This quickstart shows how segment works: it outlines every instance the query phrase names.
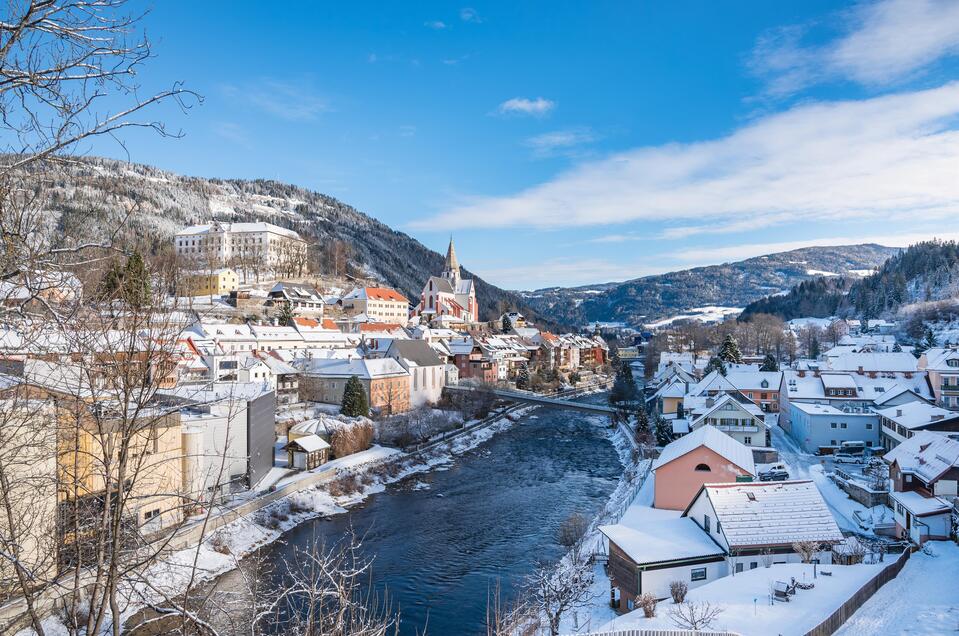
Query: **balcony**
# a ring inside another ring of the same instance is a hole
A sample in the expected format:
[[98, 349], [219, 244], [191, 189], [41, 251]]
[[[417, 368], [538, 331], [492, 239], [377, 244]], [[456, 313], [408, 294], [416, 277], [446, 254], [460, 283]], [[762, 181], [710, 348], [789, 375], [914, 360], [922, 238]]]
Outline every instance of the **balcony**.
[[940, 387], [942, 392], [953, 393], [959, 393], [959, 384], [949, 384], [943, 383]]

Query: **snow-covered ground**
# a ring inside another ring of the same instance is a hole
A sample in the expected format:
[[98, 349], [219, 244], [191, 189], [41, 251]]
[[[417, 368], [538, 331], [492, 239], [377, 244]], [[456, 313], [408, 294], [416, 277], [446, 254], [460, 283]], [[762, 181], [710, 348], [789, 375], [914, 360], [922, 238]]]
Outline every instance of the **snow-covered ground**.
[[674, 316], [647, 324], [646, 327], [651, 328], [657, 328], [666, 326], [681, 320], [694, 320], [706, 323], [720, 322], [729, 316], [737, 315], [743, 311], [743, 308], [716, 306], [706, 306], [689, 309], [686, 313]]
[[834, 277], [838, 276], [838, 274], [834, 272], [812, 269], [807, 269], [806, 274], [811, 276]]
[[884, 586], [870, 599], [836, 632], [836, 636], [872, 636], [878, 634], [908, 634], [920, 636], [951, 634], [959, 632], [959, 546], [951, 542], [933, 542], [927, 544], [930, 555], [921, 551], [912, 555], [898, 576]]
[[[723, 610], [710, 629], [732, 631], [745, 636], [801, 636], [821, 622], [837, 609], [888, 563], [871, 565], [839, 566], [819, 566], [833, 574], [813, 579], [813, 566], [808, 564], [783, 564], [751, 570], [717, 580], [689, 591], [687, 601], [705, 601]], [[599, 631], [646, 628], [677, 629], [669, 614], [673, 604], [670, 599], [658, 603], [655, 618], [646, 619], [640, 609], [621, 616], [600, 627]], [[788, 582], [793, 578], [800, 582], [815, 583], [812, 590], [798, 590], [789, 602], [772, 601], [770, 597], [773, 584], [778, 581]], [[870, 633], [901, 633], [895, 632], [869, 632]]]

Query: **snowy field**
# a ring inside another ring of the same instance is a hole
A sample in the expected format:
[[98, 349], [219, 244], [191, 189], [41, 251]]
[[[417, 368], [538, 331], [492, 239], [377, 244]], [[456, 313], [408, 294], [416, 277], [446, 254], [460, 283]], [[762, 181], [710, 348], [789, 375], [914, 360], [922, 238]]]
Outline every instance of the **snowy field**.
[[677, 321], [684, 320], [694, 320], [706, 323], [711, 323], [720, 322], [729, 316], [737, 315], [743, 311], [743, 308], [716, 306], [707, 306], [689, 309], [686, 313], [644, 325], [648, 328], [652, 329], [667, 326]]
[[928, 544], [931, 555], [920, 551], [912, 555], [898, 576], [884, 586], [854, 614], [840, 630], [836, 632], [836, 636], [864, 636], [902, 634], [929, 636], [959, 633], [959, 546], [950, 542], [933, 542]]
[[[888, 564], [844, 566], [832, 565], [819, 567], [832, 572], [832, 576], [813, 579], [813, 566], [806, 564], [784, 564], [751, 570], [717, 580], [690, 591], [686, 600], [707, 602], [723, 609], [711, 629], [733, 631], [744, 636], [801, 636], [824, 620], [884, 567]], [[613, 620], [601, 627], [599, 631], [647, 628], [676, 629], [676, 625], [669, 616], [672, 600], [659, 602], [655, 618], [645, 619], [642, 610], [636, 610]], [[798, 590], [789, 602], [770, 601], [771, 587], [777, 581], [789, 582], [791, 578], [815, 584], [812, 590]], [[884, 633], [872, 631], [868, 634]]]

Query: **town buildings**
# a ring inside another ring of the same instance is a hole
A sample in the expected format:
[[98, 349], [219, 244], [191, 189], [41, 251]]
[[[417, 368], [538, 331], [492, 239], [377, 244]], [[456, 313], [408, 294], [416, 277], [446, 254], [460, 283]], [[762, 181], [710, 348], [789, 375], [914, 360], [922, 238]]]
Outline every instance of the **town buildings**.
[[196, 265], [209, 267], [229, 265], [239, 269], [264, 272], [277, 270], [282, 267], [298, 266], [301, 274], [305, 268], [307, 244], [296, 232], [265, 222], [235, 223], [214, 220], [208, 223], [191, 226], [177, 232], [174, 238], [174, 245], [177, 256]]
[[409, 318], [410, 310], [410, 304], [407, 298], [395, 290], [384, 287], [357, 287], [341, 298], [342, 307], [350, 316], [364, 315], [369, 322], [393, 323], [405, 326]]
[[948, 540], [954, 532], [952, 520], [959, 491], [959, 440], [929, 431], [920, 431], [888, 452], [883, 459], [890, 465], [889, 474], [892, 485], [890, 496], [894, 509], [897, 535], [919, 545], [929, 540]]
[[918, 368], [924, 370], [928, 375], [929, 382], [937, 403], [944, 408], [959, 409], [959, 347], [941, 348], [937, 347], [929, 349], [923, 352], [918, 361]]

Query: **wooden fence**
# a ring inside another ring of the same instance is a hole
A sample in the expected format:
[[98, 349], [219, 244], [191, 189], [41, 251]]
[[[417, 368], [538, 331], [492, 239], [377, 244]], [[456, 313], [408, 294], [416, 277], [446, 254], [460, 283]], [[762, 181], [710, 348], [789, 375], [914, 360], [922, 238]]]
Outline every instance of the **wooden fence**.
[[898, 575], [911, 555], [911, 550], [905, 549], [896, 560], [886, 567], [866, 583], [849, 599], [825, 620], [813, 629], [807, 632], [804, 636], [829, 636], [839, 629], [856, 611], [884, 585]]
[[699, 631], [676, 629], [650, 629], [646, 628], [638, 629], [629, 629], [599, 632], [589, 632], [587, 636], [741, 636], [737, 633], [728, 631]]

